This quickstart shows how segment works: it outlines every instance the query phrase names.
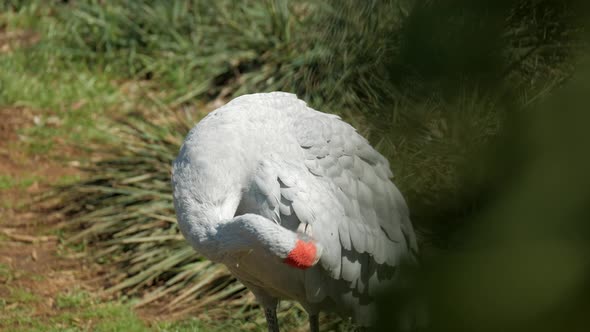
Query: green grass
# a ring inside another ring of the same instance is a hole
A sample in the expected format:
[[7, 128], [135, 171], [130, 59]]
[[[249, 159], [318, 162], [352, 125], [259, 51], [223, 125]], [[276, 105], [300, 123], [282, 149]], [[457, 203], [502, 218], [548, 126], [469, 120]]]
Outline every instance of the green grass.
[[[61, 30], [56, 36], [58, 54], [64, 58], [91, 64], [110, 72], [117, 72], [129, 77], [142, 78], [148, 77], [170, 91], [170, 101], [172, 105], [179, 105], [190, 100], [220, 91], [221, 87], [215, 87], [217, 81], [224, 81], [235, 90], [242, 90], [234, 74], [239, 71], [242, 80], [249, 81], [248, 86], [259, 85], [267, 89], [285, 87], [290, 82], [277, 80], [274, 71], [293, 70], [303, 66], [310, 58], [297, 55], [297, 41], [305, 37], [302, 22], [312, 18], [308, 15], [292, 15], [286, 1], [249, 1], [238, 3], [226, 0], [207, 3], [196, 1], [114, 1], [98, 6], [93, 1], [82, 1], [60, 12]], [[261, 69], [260, 57], [267, 59]], [[302, 11], [313, 2], [305, 2]], [[288, 52], [289, 56], [285, 57], [283, 52]]]
[[18, 188], [22, 189], [27, 188], [32, 185], [32, 184], [41, 180], [39, 176], [32, 175], [21, 178], [15, 178], [11, 176], [4, 175], [0, 175], [0, 190], [2, 190], [14, 188]]
[[118, 304], [107, 304], [95, 309], [99, 310], [88, 310], [82, 313], [79, 316], [86, 319], [98, 319], [100, 323], [99, 322], [92, 330], [99, 331], [125, 331], [138, 332], [147, 330], [144, 324], [133, 312], [130, 307]]
[[[18, 272], [11, 269], [8, 265], [0, 264], [0, 279], [9, 294], [0, 300], [0, 330], [13, 331], [29, 331], [33, 332], [50, 331], [103, 331], [107, 332], [124, 331], [144, 332], [158, 330], [162, 330], [157, 327], [149, 327], [140, 320], [129, 304], [123, 304], [117, 301], [105, 301], [97, 299], [93, 294], [76, 288], [57, 294], [54, 299], [54, 307], [49, 316], [38, 314], [36, 306], [47, 300], [47, 296], [41, 296], [35, 291], [19, 285], [13, 278]], [[185, 329], [179, 324], [178, 332], [190, 331], [189, 327]], [[26, 276], [39, 281], [42, 276]], [[170, 323], [165, 326], [175, 326]]]
[[[0, 302], [3, 312], [0, 316], [0, 328], [15, 329], [32, 332], [43, 331], [102, 331], [116, 332], [120, 331], [143, 332], [153, 331], [159, 332], [218, 331], [243, 331], [245, 324], [237, 318], [219, 322], [190, 319], [175, 321], [166, 321], [149, 324], [144, 323], [133, 310], [131, 304], [123, 304], [117, 301], [106, 301], [98, 300], [90, 293], [77, 289], [65, 291], [56, 296], [54, 305], [56, 309], [53, 315], [49, 317], [41, 317], [33, 315], [34, 309], [27, 309], [31, 304], [42, 300], [38, 296], [21, 288], [12, 288], [10, 296]], [[267, 331], [263, 320], [259, 320], [249, 325], [248, 330], [253, 331]], [[289, 329], [295, 327], [294, 321], [282, 323], [283, 329]], [[9, 305], [14, 303], [18, 305], [5, 308]]]
[[[161, 323], [156, 327], [155, 331], [162, 332], [178, 332], [189, 331], [202, 332], [209, 331], [207, 326], [203, 324], [200, 320], [194, 319], [188, 319], [188, 320], [177, 322], [169, 322]], [[225, 327], [221, 327], [212, 331], [220, 331]]]
[[39, 41], [16, 49], [0, 57], [0, 107], [29, 108], [36, 114], [34, 125], [20, 131], [21, 138], [30, 154], [51, 154], [57, 140], [61, 140], [83, 149], [89, 149], [84, 143], [109, 139], [101, 131], [100, 126], [104, 124], [105, 113], [122, 107], [123, 97], [114, 81], [114, 76], [97, 71], [86, 64], [58, 58], [53, 55], [55, 51], [49, 43], [61, 27], [59, 23], [49, 12], [50, 7], [43, 6], [41, 2], [34, 1], [17, 12], [6, 11], [0, 18], [0, 23], [5, 23], [7, 31], [32, 31], [39, 36]]
[[7, 283], [11, 278], [12, 280], [12, 274], [9, 266], [5, 264], [1, 263], [0, 264], [0, 279]]
[[24, 207], [28, 206], [28, 204], [27, 200], [21, 198], [15, 197], [9, 197], [0, 202], [0, 207], [7, 209], [13, 209], [18, 210], [23, 208]]
[[101, 131], [100, 126], [103, 122], [104, 114], [121, 103], [122, 97], [110, 77], [92, 71], [84, 65], [67, 63], [40, 55], [40, 50], [18, 50], [8, 55], [0, 57], [0, 107], [23, 107], [34, 110], [38, 117], [34, 125], [21, 131], [25, 145], [32, 154], [49, 154], [55, 143], [55, 139], [60, 138], [74, 145], [78, 145], [84, 150], [84, 144], [76, 144], [76, 142], [87, 142], [108, 139]]
[[[10, 294], [7, 298], [3, 298], [1, 303], [2, 309], [0, 316], [0, 329], [27, 331], [108, 331], [112, 332], [119, 331], [133, 331], [140, 332], [154, 331], [154, 328], [150, 328], [143, 323], [132, 310], [130, 306], [116, 302], [103, 301], [95, 299], [92, 294], [82, 290], [74, 289], [58, 294], [55, 299], [55, 311], [51, 317], [36, 316], [33, 308], [34, 304], [44, 299], [30, 291], [13, 285], [9, 286]], [[179, 324], [177, 331], [190, 331], [189, 327], [185, 328]], [[173, 324], [166, 324], [166, 326], [176, 326]], [[2, 267], [2, 271], [10, 269]], [[166, 331], [168, 330], [156, 328], [159, 330]]]
[[49, 318], [44, 318], [33, 316], [31, 311], [22, 307], [4, 312], [1, 327], [23, 331], [37, 332], [46, 331], [107, 331], [111, 332], [122, 331], [142, 332], [152, 331], [153, 329], [148, 328], [137, 316], [128, 305], [125, 305], [114, 302], [98, 303], [94, 302], [86, 303], [80, 303], [76, 302], [76, 307], [63, 307], [59, 308], [58, 314]]
[[74, 289], [65, 293], [62, 293], [57, 296], [55, 303], [58, 309], [62, 309], [73, 308], [81, 307], [90, 303], [90, 294], [84, 291]]
[[[0, 175], [0, 190], [12, 189], [13, 188], [21, 189], [25, 189], [37, 182], [47, 182], [47, 179], [37, 175], [27, 175], [23, 177], [16, 177], [8, 175]], [[80, 175], [65, 175], [58, 178], [51, 183], [58, 186], [62, 185], [66, 185], [78, 182], [81, 178]]]
[[63, 186], [79, 182], [81, 180], [81, 176], [77, 174], [73, 175], [65, 175], [60, 177], [56, 180], [54, 184], [58, 186]]
[[37, 295], [26, 289], [22, 288], [11, 288], [9, 287], [10, 291], [10, 294], [9, 301], [15, 303], [24, 304], [28, 304], [40, 301], [40, 297]]

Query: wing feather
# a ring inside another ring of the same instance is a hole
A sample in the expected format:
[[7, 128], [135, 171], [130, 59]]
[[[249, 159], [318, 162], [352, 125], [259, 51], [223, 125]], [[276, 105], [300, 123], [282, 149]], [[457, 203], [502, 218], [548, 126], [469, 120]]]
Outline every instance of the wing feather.
[[[313, 238], [322, 244], [324, 249], [320, 262], [321, 268], [328, 272], [327, 277], [345, 282], [352, 298], [358, 302], [363, 297], [374, 293], [377, 287], [393, 276], [392, 272], [399, 264], [400, 258], [417, 250], [416, 243], [406, 204], [401, 194], [391, 181], [392, 174], [387, 160], [371, 147], [369, 143], [350, 126], [335, 116], [314, 111], [302, 105], [299, 113], [295, 112], [291, 119], [289, 131], [284, 133], [291, 136], [299, 147], [299, 155], [270, 156], [261, 165], [254, 179], [257, 200], [264, 200], [262, 206], [270, 211], [261, 211], [262, 215], [269, 215], [289, 229], [297, 231], [302, 224], [311, 226]], [[310, 300], [318, 301], [327, 295], [325, 281], [317, 268], [306, 271], [306, 294]]]
[[[351, 282], [352, 274], [356, 273], [356, 286], [358, 291], [365, 291], [370, 285], [369, 281], [375, 271], [366, 270], [359, 274], [355, 266], [365, 266], [366, 262], [361, 262], [364, 253], [374, 261], [373, 265], [385, 264], [391, 267], [397, 266], [401, 257], [416, 249], [415, 236], [409, 220], [408, 210], [405, 201], [391, 180], [392, 174], [387, 160], [369, 145], [367, 140], [357, 133], [355, 129], [339, 119], [339, 118], [308, 110], [302, 120], [298, 119], [293, 123], [295, 133], [304, 155], [305, 165], [309, 172], [314, 175], [316, 181], [323, 185], [323, 190], [333, 194], [321, 196], [323, 201], [334, 199], [327, 207], [339, 205], [345, 216], [337, 220], [315, 220], [316, 228], [324, 227], [325, 224], [336, 224], [338, 228], [338, 240], [344, 257], [340, 261], [342, 278]], [[365, 272], [365, 281], [359, 280]], [[315, 204], [313, 201], [305, 204]]]

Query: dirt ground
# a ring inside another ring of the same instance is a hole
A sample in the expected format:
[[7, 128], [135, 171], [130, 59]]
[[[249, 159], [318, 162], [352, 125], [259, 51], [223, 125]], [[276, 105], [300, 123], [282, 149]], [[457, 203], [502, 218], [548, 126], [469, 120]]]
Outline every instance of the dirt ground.
[[[65, 145], [58, 137], [47, 155], [36, 155], [25, 149], [21, 133], [27, 128], [35, 125], [36, 119], [44, 111], [36, 111], [26, 108], [0, 107], [0, 331], [10, 331], [19, 330], [19, 325], [13, 322], [6, 325], [6, 321], [14, 320], [14, 313], [28, 311], [27, 317], [34, 321], [52, 325], [52, 319], [68, 313], [71, 308], [60, 307], [58, 298], [69, 291], [83, 291], [99, 301], [108, 300], [103, 291], [108, 280], [104, 278], [106, 268], [88, 259], [86, 253], [65, 243], [68, 237], [58, 230], [67, 221], [58, 215], [47, 215], [34, 199], [65, 177], [82, 176], [82, 172], [75, 166], [81, 161], [92, 157]], [[168, 321], [178, 318], [171, 313], [162, 311], [163, 304], [158, 302], [134, 310], [135, 315], [148, 326], [161, 321]], [[81, 321], [81, 328], [86, 329], [93, 322]], [[35, 300], [20, 299], [20, 293]], [[9, 179], [11, 183], [2, 185], [2, 179]]]
[[[68, 249], [55, 234], [55, 226], [60, 220], [54, 217], [48, 217], [37, 210], [33, 201], [34, 197], [48, 188], [48, 184], [56, 181], [65, 176], [75, 176], [80, 171], [64, 162], [50, 159], [43, 156], [35, 156], [23, 151], [18, 131], [34, 124], [36, 113], [25, 108], [0, 108], [0, 176], [13, 180], [16, 184], [8, 188], [0, 189], [0, 263], [7, 272], [0, 274], [0, 299], [8, 299], [15, 289], [22, 290], [41, 300], [27, 303], [28, 310], [32, 309], [33, 318], [48, 318], [56, 314], [58, 310], [55, 305], [56, 296], [65, 290], [80, 289], [95, 292], [100, 288], [100, 268], [82, 259], [80, 254]], [[13, 307], [20, 306], [18, 302], [4, 304], [7, 311]], [[65, 157], [71, 157], [72, 151], [64, 150]], [[21, 179], [30, 179], [24, 185], [19, 184]]]

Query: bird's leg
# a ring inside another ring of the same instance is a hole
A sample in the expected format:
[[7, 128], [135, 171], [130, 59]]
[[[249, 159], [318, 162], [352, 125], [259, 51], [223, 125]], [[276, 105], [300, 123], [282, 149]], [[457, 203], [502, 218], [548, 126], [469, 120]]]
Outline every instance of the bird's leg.
[[317, 314], [310, 314], [309, 317], [310, 332], [319, 332], [319, 314], [315, 313]]
[[265, 307], [264, 310], [265, 315], [268, 329], [269, 332], [279, 332], [279, 328], [277, 316], [276, 311], [276, 307]]
[[244, 285], [250, 289], [255, 296], [258, 302], [263, 308], [269, 332], [279, 332], [279, 328], [277, 316], [276, 311], [279, 304], [279, 300], [266, 292], [263, 288], [251, 284], [246, 281], [242, 281]]

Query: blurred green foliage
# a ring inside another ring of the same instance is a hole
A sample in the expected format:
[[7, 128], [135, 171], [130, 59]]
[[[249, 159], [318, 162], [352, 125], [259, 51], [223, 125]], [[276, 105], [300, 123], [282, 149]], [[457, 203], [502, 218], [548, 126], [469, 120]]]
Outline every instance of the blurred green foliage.
[[590, 306], [588, 282], [590, 276], [589, 241], [590, 234], [588, 200], [590, 196], [590, 155], [586, 152], [590, 134], [586, 127], [590, 120], [587, 110], [588, 99], [587, 88], [590, 83], [590, 67], [587, 60], [571, 80], [542, 102], [521, 113], [514, 113], [503, 135], [492, 141], [484, 158], [471, 158], [470, 162], [483, 165], [493, 187], [487, 187], [489, 196], [467, 221], [468, 226], [454, 232], [462, 249], [441, 251], [424, 259], [421, 271], [411, 275], [417, 283], [413, 285], [416, 294], [398, 290], [383, 295], [381, 299], [381, 328], [394, 326], [396, 322], [391, 320], [392, 312], [407, 310], [406, 303], [420, 302], [427, 314], [429, 331], [584, 331], [588, 329], [586, 317]]
[[[520, 102], [505, 97], [499, 100], [499, 106], [509, 111], [502, 116], [501, 129], [475, 151], [471, 151], [461, 165], [460, 188], [477, 198], [475, 207], [463, 220], [460, 227], [452, 229], [445, 243], [453, 242], [452, 249], [435, 251], [425, 256], [420, 271], [408, 271], [408, 278], [415, 281], [410, 290], [393, 290], [381, 296], [379, 329], [383, 329], [398, 325], [397, 316], [416, 309], [429, 331], [584, 331], [588, 329], [586, 318], [590, 303], [588, 283], [590, 279], [589, 238], [590, 156], [586, 150], [590, 139], [587, 89], [590, 83], [590, 59], [585, 52], [579, 52], [575, 61], [568, 63], [575, 67], [572, 76], [557, 87], [547, 90], [532, 102]], [[567, 16], [567, 23], [578, 27], [578, 43], [586, 43], [587, 6], [576, 2], [576, 12]], [[488, 87], [492, 93], [507, 93], [507, 97], [517, 95], [521, 86], [518, 81], [501, 86], [493, 85]], [[538, 77], [552, 71], [547, 68], [531, 73], [525, 64], [523, 74]], [[486, 77], [474, 69], [475, 78]], [[565, 3], [548, 2], [558, 8]], [[457, 202], [470, 202], [469, 198], [465, 197]]]

